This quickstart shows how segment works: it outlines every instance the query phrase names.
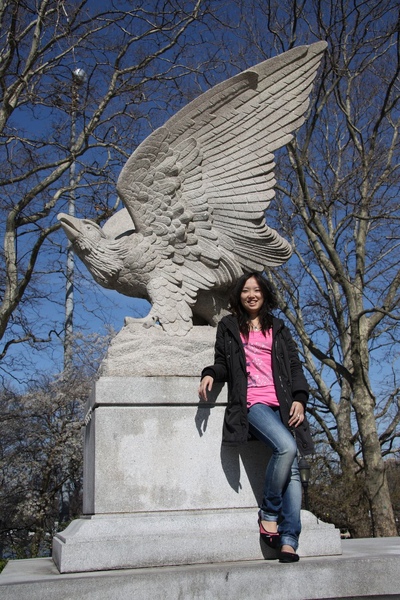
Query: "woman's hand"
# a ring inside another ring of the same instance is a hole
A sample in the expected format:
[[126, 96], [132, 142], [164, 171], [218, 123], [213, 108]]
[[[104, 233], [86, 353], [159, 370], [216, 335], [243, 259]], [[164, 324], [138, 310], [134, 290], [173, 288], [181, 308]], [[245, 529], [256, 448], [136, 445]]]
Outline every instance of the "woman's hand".
[[301, 424], [304, 420], [304, 407], [302, 403], [297, 401], [294, 401], [291, 406], [289, 416], [289, 420], [288, 422], [289, 426], [294, 426], [296, 427]]
[[205, 401], [208, 401], [207, 394], [207, 392], [212, 390], [214, 380], [212, 376], [206, 376], [201, 380], [198, 392], [200, 398]]

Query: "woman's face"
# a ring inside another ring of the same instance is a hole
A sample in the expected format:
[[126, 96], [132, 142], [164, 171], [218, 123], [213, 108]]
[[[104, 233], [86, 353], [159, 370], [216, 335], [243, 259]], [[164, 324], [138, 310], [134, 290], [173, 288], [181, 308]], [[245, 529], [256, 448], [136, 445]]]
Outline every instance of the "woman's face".
[[264, 297], [255, 277], [250, 277], [245, 283], [242, 289], [240, 299], [244, 310], [248, 313], [250, 317], [256, 317], [258, 314], [262, 306], [264, 301]]

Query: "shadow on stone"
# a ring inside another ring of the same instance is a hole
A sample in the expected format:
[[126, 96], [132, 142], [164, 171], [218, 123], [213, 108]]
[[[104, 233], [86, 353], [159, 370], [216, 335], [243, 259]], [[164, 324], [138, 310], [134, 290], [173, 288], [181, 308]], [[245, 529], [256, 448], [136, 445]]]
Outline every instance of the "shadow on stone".
[[224, 383], [215, 383], [212, 390], [208, 394], [208, 402], [200, 401], [197, 406], [197, 411], [195, 417], [195, 425], [200, 437], [203, 436], [207, 429], [209, 418], [211, 414], [211, 409], [216, 407], [217, 400], [224, 386]]

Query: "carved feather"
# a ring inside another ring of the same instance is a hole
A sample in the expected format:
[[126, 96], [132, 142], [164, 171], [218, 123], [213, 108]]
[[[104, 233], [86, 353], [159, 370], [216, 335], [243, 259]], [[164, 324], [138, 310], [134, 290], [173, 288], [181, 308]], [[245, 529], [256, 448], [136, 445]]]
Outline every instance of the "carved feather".
[[[231, 239], [230, 249], [244, 269], [253, 268], [261, 270], [266, 266], [279, 265], [289, 258], [291, 251], [288, 242], [266, 224], [264, 213], [274, 195], [274, 152], [292, 139], [294, 131], [302, 125], [308, 105], [311, 88], [326, 42], [319, 42], [310, 46], [299, 47], [262, 63], [216, 86], [186, 106], [146, 139], [133, 154], [122, 171], [117, 184], [118, 191], [138, 230], [143, 232], [149, 227], [155, 228], [156, 235], [168, 235], [166, 228], [159, 225], [161, 218], [156, 216], [154, 224], [142, 217], [141, 199], [136, 192], [137, 173], [145, 161], [147, 172], [146, 183], [162, 171], [167, 179], [162, 189], [165, 205], [173, 206], [178, 202], [193, 215], [194, 233], [198, 240], [215, 241], [213, 256], [217, 261], [221, 237]], [[155, 212], [151, 209], [152, 197], [148, 193], [145, 200], [151, 204], [146, 207], [146, 214]]]
[[[215, 321], [217, 306], [216, 296], [207, 304], [204, 294], [225, 290], [245, 270], [262, 271], [265, 267], [280, 265], [291, 256], [290, 244], [266, 223], [265, 212], [274, 196], [274, 152], [289, 142], [304, 121], [311, 89], [326, 43], [319, 42], [309, 46], [303, 46], [261, 63], [212, 88], [186, 106], [143, 141], [126, 163], [117, 181], [117, 190], [134, 224], [134, 231], [131, 224], [110, 242], [101, 240], [99, 244], [119, 244], [122, 257], [111, 285], [128, 295], [141, 294], [152, 302], [151, 318], [159, 321], [167, 332], [183, 335], [192, 328], [192, 309], [211, 323]], [[92, 244], [95, 260], [88, 251], [84, 233], [78, 234], [79, 224], [65, 216], [60, 217], [64, 228], [77, 247], [81, 244], [83, 259], [90, 270], [96, 259], [96, 279], [103, 285], [112, 287], [106, 279], [107, 268], [99, 264], [99, 245]]]

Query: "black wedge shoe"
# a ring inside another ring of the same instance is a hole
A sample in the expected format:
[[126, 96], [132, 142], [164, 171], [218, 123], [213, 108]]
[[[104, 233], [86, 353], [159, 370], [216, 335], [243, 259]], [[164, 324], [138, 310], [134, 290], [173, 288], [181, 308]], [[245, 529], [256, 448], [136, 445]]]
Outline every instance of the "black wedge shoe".
[[275, 549], [279, 546], [280, 538], [280, 534], [277, 532], [270, 532], [266, 530], [263, 526], [261, 522], [261, 518], [258, 519], [258, 520], [260, 536], [263, 541], [271, 548]]
[[298, 562], [299, 560], [299, 555], [295, 553], [289, 552], [284, 551], [280, 550], [278, 556], [279, 562], [284, 563], [291, 563]]

